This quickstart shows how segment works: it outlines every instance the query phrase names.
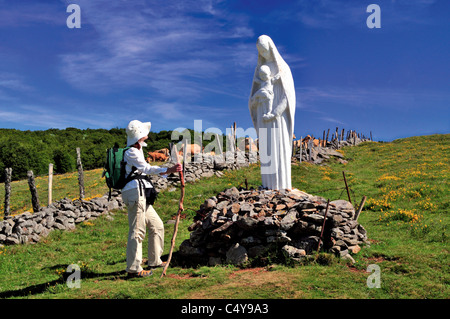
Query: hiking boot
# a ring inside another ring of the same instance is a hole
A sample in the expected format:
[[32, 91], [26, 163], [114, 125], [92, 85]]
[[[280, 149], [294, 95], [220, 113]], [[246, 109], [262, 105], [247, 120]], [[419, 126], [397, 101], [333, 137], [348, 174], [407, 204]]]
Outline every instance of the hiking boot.
[[148, 266], [149, 269], [152, 269], [161, 267], [165, 267], [167, 263], [168, 262], [163, 262], [159, 265], [155, 266]]

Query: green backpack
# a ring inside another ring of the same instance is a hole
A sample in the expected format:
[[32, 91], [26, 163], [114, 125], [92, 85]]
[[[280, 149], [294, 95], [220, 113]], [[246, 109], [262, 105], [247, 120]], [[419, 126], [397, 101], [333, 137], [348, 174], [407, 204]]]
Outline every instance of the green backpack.
[[131, 147], [119, 148], [117, 142], [114, 147], [107, 149], [106, 161], [102, 177], [105, 177], [107, 186], [109, 187], [109, 198], [111, 198], [111, 193], [112, 189], [121, 190], [129, 181], [126, 176], [126, 164], [127, 164], [124, 160], [124, 153]]

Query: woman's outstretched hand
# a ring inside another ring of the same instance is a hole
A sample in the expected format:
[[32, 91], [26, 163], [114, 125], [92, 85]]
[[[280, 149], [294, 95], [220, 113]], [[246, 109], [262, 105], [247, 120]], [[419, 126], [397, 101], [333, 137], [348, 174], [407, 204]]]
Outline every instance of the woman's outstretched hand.
[[182, 165], [178, 163], [178, 164], [175, 165], [167, 169], [168, 170], [164, 173], [160, 173], [160, 175], [165, 175], [173, 173], [180, 172], [182, 171]]

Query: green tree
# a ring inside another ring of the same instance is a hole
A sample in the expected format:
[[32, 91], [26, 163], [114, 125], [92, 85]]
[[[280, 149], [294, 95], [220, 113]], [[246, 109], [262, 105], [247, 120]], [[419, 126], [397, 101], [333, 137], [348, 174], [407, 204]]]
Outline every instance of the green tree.
[[75, 168], [75, 162], [76, 162], [75, 158], [71, 156], [68, 152], [61, 149], [56, 149], [53, 155], [53, 159], [55, 167], [55, 172], [58, 173], [63, 173], [72, 172]]

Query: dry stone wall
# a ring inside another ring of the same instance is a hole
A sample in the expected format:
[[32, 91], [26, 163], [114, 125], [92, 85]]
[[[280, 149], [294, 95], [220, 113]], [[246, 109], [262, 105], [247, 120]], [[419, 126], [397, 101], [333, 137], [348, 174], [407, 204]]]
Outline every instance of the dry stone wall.
[[71, 230], [75, 228], [78, 223], [94, 219], [115, 209], [119, 209], [123, 207], [123, 203], [118, 192], [114, 192], [111, 200], [109, 202], [107, 195], [93, 199], [89, 201], [77, 199], [73, 201], [67, 198], [57, 201], [35, 213], [26, 212], [18, 215], [5, 217], [0, 223], [0, 245], [9, 245], [39, 242], [42, 237], [45, 237], [55, 229], [62, 230]]
[[304, 161], [310, 162], [314, 164], [321, 164], [328, 159], [334, 157], [342, 163], [347, 163], [343, 155], [339, 152], [337, 150], [343, 147], [348, 146], [355, 146], [363, 142], [369, 141], [369, 139], [361, 139], [357, 137], [353, 139], [349, 140], [345, 140], [337, 141], [339, 140], [328, 141], [325, 146], [314, 146], [309, 149], [308, 147], [296, 148], [294, 156], [292, 158], [292, 162], [297, 162], [301, 160]]

